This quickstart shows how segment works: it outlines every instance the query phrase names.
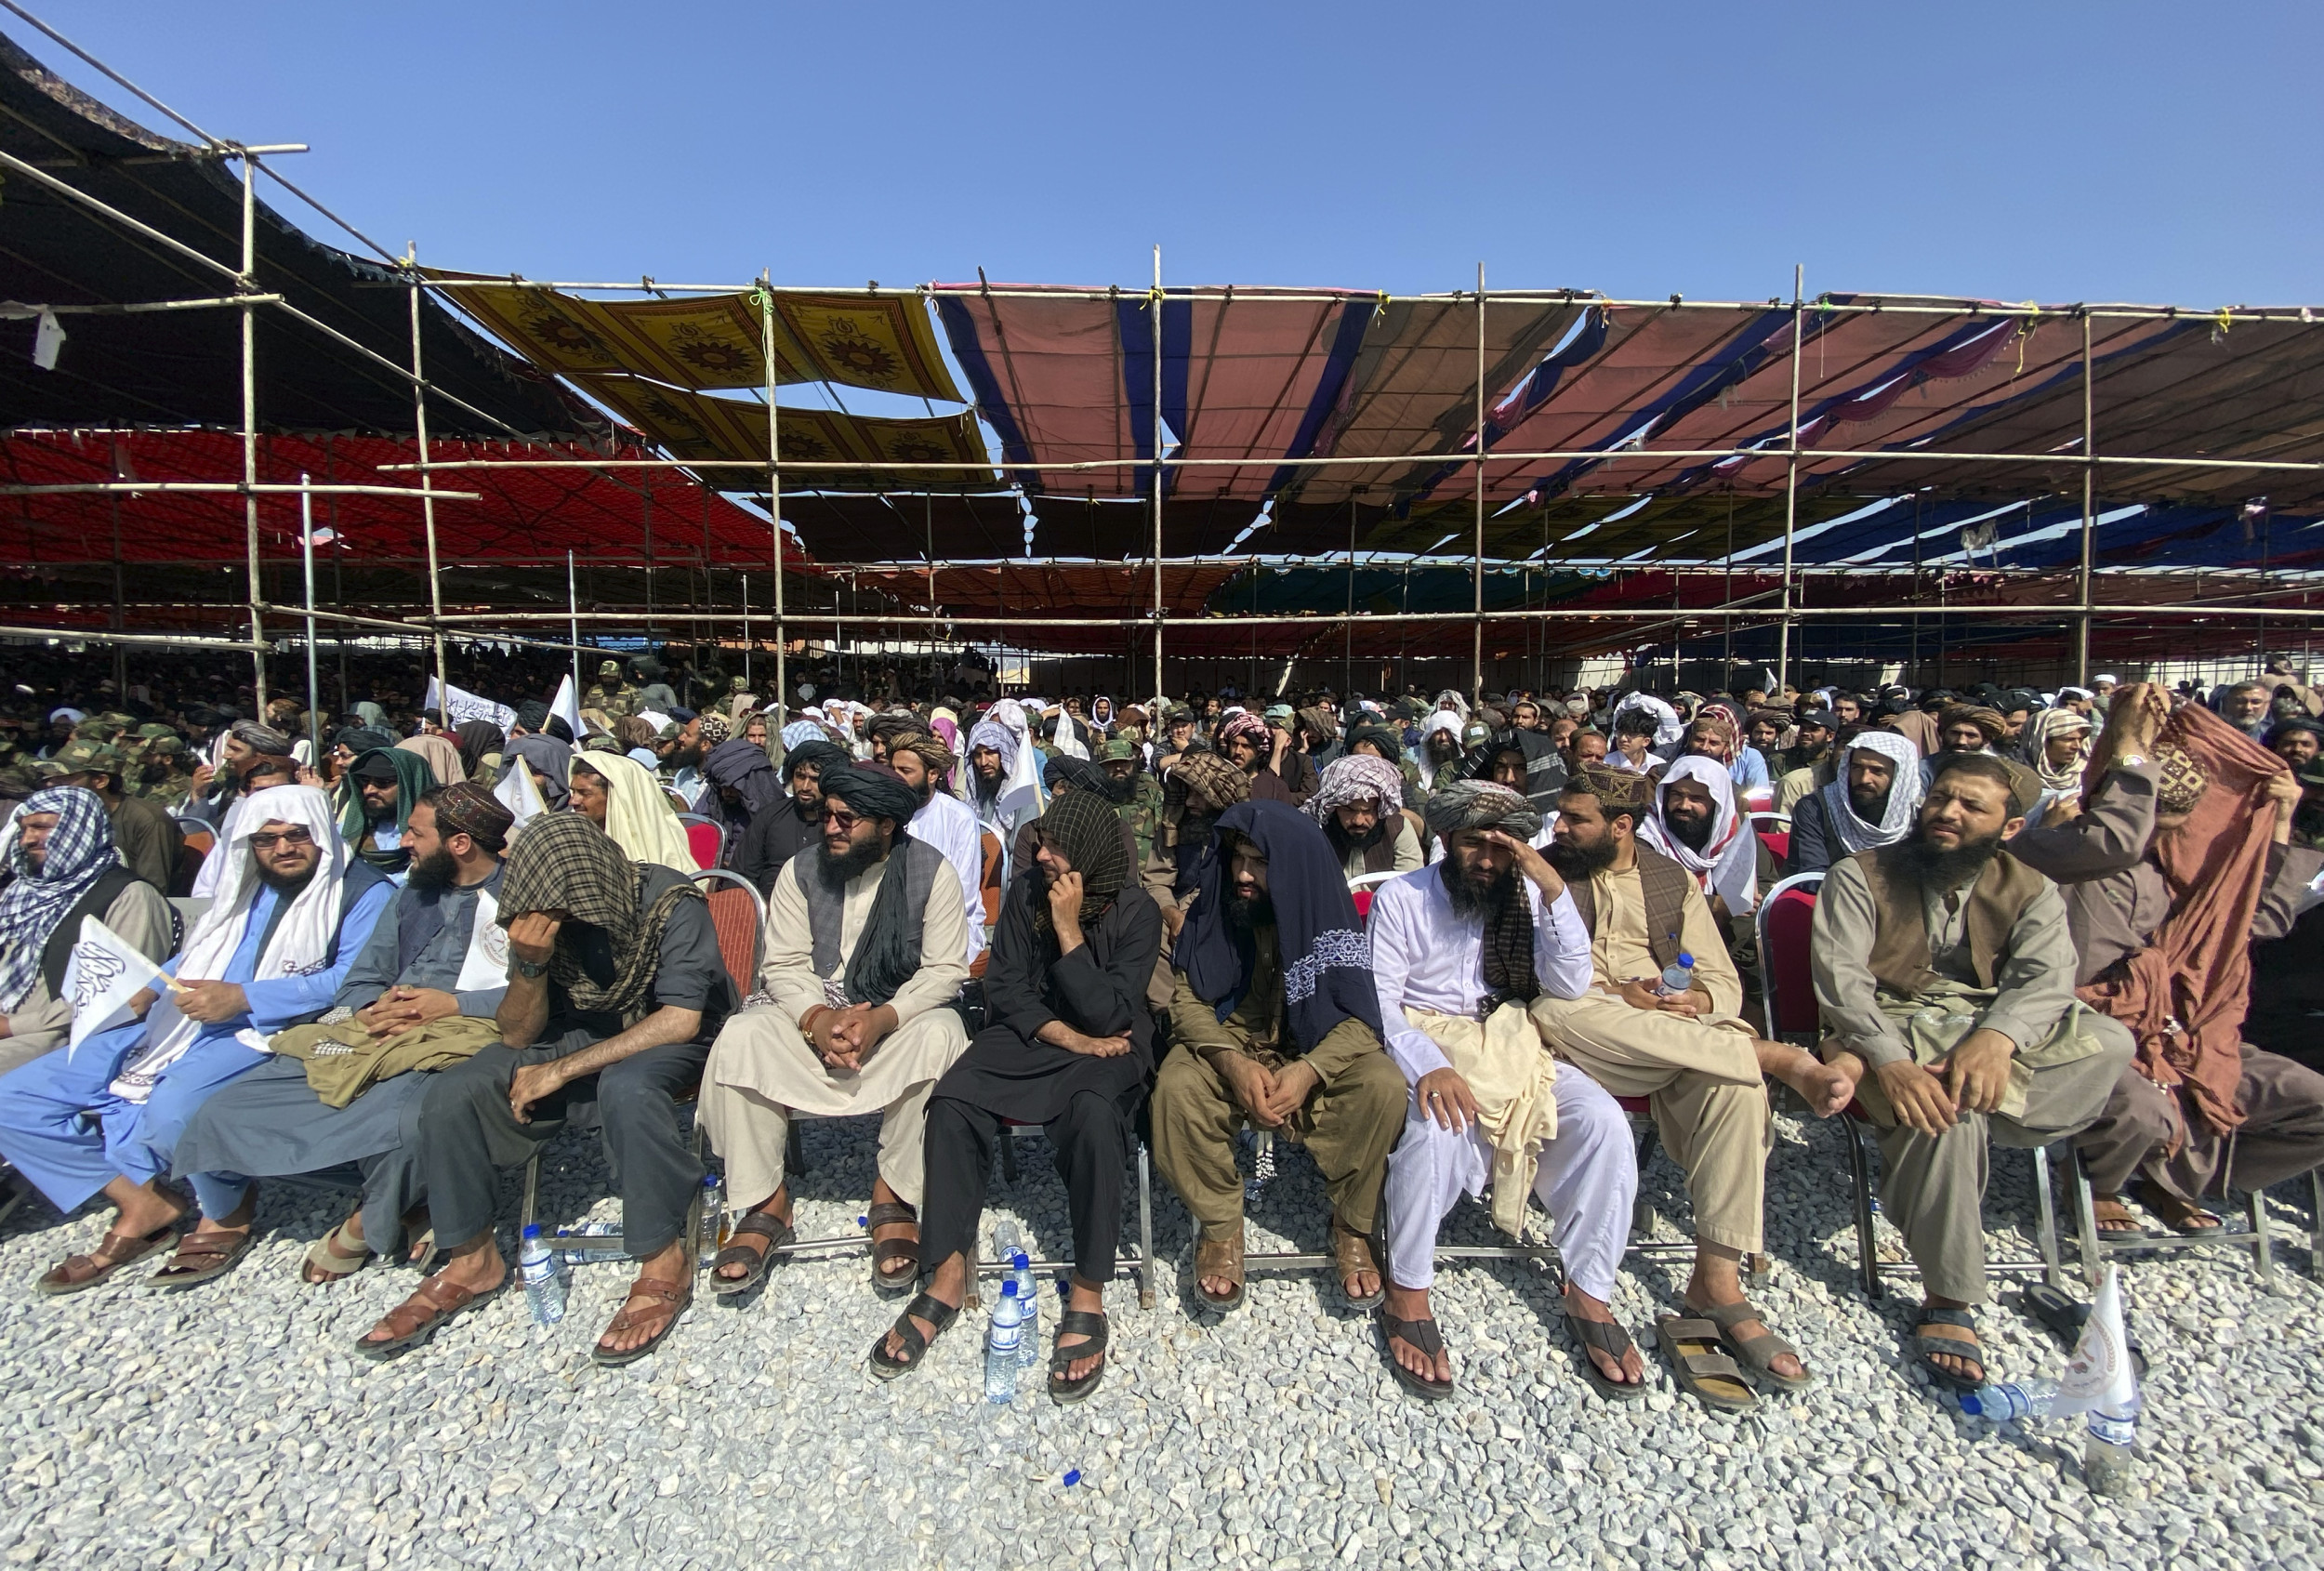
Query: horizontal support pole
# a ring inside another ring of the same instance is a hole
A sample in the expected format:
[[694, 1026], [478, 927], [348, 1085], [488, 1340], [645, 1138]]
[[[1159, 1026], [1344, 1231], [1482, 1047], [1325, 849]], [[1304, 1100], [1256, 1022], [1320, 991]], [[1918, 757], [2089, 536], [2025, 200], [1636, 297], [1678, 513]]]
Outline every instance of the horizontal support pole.
[[[49, 639], [137, 646], [197, 647], [202, 650], [251, 653], [264, 647], [244, 640], [205, 638], [192, 633], [170, 635], [136, 634], [102, 629], [27, 627], [0, 625], [0, 638]], [[246, 605], [218, 608], [238, 617], [246, 614]]]
[[17, 485], [0, 485], [0, 495], [176, 493], [256, 495], [354, 495], [465, 501], [482, 501], [482, 494], [376, 485], [321, 483], [268, 483], [118, 481], [104, 482]]
[[284, 297], [270, 294], [253, 294], [130, 303], [43, 306], [43, 310], [57, 315], [89, 315], [103, 316], [219, 308], [234, 308], [284, 303]]

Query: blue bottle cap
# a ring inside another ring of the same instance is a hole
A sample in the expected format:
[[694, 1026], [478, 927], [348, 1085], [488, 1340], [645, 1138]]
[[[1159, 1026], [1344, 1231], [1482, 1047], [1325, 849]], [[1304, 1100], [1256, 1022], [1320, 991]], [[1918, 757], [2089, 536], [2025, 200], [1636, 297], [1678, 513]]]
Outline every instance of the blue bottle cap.
[[526, 1240], [534, 1240], [541, 1237], [541, 1225], [537, 1223], [528, 1223], [523, 1226], [522, 1236]]
[[1001, 1292], [1003, 1297], [1013, 1298], [1017, 1295], [1017, 1284], [1012, 1280], [1005, 1280], [1002, 1285]]
[[1078, 1469], [1068, 1469], [1063, 1474], [1062, 1480], [1063, 1485], [1069, 1487], [1076, 1485], [1079, 1482], [1082, 1475]]
[[1677, 963], [1683, 967], [1691, 969], [1696, 963], [1694, 957], [1690, 953], [1682, 951], [1678, 957]]
[[1964, 1414], [1974, 1417], [1982, 1416], [1982, 1402], [1976, 1394], [1970, 1393], [1963, 1393], [1959, 1397], [1959, 1406]]

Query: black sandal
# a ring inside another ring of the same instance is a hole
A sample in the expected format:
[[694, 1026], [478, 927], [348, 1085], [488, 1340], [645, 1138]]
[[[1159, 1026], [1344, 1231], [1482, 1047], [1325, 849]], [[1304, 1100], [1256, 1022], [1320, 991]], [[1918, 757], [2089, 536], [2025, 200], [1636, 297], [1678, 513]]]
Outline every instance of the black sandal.
[[1567, 1312], [1565, 1317], [1566, 1326], [1581, 1347], [1581, 1370], [1595, 1391], [1606, 1400], [1639, 1401], [1647, 1394], [1648, 1385], [1644, 1379], [1634, 1384], [1609, 1378], [1588, 1351], [1593, 1347], [1606, 1353], [1618, 1366], [1635, 1345], [1625, 1327], [1616, 1322], [1587, 1321]]
[[1408, 1390], [1432, 1402], [1451, 1396], [1457, 1388], [1455, 1382], [1424, 1377], [1409, 1369], [1396, 1359], [1389, 1343], [1401, 1340], [1433, 1361], [1443, 1353], [1445, 1346], [1436, 1322], [1432, 1318], [1406, 1322], [1393, 1317], [1383, 1305], [1376, 1314], [1383, 1334], [1383, 1353], [1393, 1376]]
[[[872, 1344], [869, 1358], [874, 1375], [884, 1380], [892, 1380], [918, 1368], [933, 1339], [948, 1328], [961, 1313], [959, 1306], [947, 1305], [923, 1292], [915, 1297], [893, 1325], [892, 1332], [903, 1340], [905, 1350], [902, 1357], [891, 1357], [886, 1351], [886, 1333]], [[914, 1322], [914, 1316], [929, 1322], [933, 1330], [925, 1337]]]
[[[766, 1211], [753, 1210], [735, 1223], [729, 1236], [732, 1241], [719, 1251], [711, 1265], [710, 1283], [712, 1294], [722, 1299], [747, 1291], [764, 1278], [778, 1250], [787, 1248], [796, 1238], [796, 1227]], [[748, 1268], [742, 1277], [728, 1277], [720, 1274], [737, 1264]], [[745, 1238], [760, 1238], [766, 1240], [763, 1249], [739, 1242]]]
[[[1909, 1351], [1934, 1381], [1957, 1392], [1975, 1392], [1984, 1388], [1987, 1366], [1981, 1342], [1975, 1339], [1974, 1318], [1965, 1310], [1923, 1307], [1909, 1340]], [[1933, 1360], [1939, 1355], [1965, 1360], [1975, 1365], [1979, 1372], [1974, 1380], [1942, 1366]], [[1921, 1327], [1936, 1324], [1971, 1331], [1970, 1340], [1937, 1337], [1923, 1334]]]
[[[1107, 1317], [1103, 1312], [1066, 1311], [1060, 1316], [1057, 1337], [1078, 1333], [1088, 1340], [1069, 1347], [1054, 1346], [1050, 1360], [1047, 1385], [1050, 1399], [1059, 1406], [1075, 1405], [1087, 1399], [1100, 1386], [1105, 1371], [1104, 1357], [1109, 1339]], [[1093, 1356], [1100, 1360], [1098, 1366], [1077, 1380], [1066, 1379], [1066, 1371], [1075, 1361]]]
[[[916, 1290], [919, 1277], [920, 1242], [917, 1239], [889, 1238], [872, 1243], [872, 1284], [882, 1298], [900, 1298]], [[908, 1223], [917, 1226], [919, 1221], [916, 1208], [897, 1202], [881, 1202], [871, 1205], [866, 1217], [867, 1233], [876, 1231], [879, 1226]], [[884, 1269], [889, 1261], [899, 1259], [911, 1261], [912, 1270], [891, 1272]]]

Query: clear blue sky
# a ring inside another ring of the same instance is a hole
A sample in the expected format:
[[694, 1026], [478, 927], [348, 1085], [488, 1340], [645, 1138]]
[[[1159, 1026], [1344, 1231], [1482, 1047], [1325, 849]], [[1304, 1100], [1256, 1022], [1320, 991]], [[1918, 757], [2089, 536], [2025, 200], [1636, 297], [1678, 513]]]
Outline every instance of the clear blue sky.
[[[378, 240], [441, 265], [564, 277], [746, 280], [764, 267], [791, 284], [970, 278], [1142, 284], [1158, 241], [1170, 282], [1346, 285], [1405, 292], [1468, 287], [1482, 259], [1491, 284], [1752, 298], [1788, 292], [1795, 260], [1810, 287], [2207, 305], [2324, 302], [2324, 178], [2314, 98], [2324, 6], [2294, 4], [1711, 4], [1459, 6], [1299, 5], [766, 5], [248, 3], [231, 8], [143, 0], [27, 0], [33, 10], [219, 136], [314, 144], [293, 175]], [[0, 27], [75, 82], [156, 121], [12, 17]]]

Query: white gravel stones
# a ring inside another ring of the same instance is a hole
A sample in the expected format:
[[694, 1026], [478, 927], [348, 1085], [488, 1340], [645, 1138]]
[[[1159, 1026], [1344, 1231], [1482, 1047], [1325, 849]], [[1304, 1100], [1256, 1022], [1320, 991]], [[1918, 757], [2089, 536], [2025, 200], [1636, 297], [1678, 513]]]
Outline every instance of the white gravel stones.
[[[627, 1280], [619, 1264], [581, 1268], [563, 1325], [537, 1335], [514, 1290], [396, 1364], [369, 1366], [349, 1344], [414, 1285], [410, 1271], [376, 1267], [326, 1290], [296, 1280], [300, 1253], [344, 1209], [341, 1197], [278, 1183], [261, 1200], [262, 1243], [231, 1279], [174, 1296], [125, 1282], [63, 1300], [34, 1297], [31, 1277], [97, 1234], [93, 1215], [60, 1222], [35, 1201], [0, 1230], [0, 1564], [75, 1566], [726, 1565], [1214, 1567], [1776, 1568], [2324, 1565], [2324, 1301], [2297, 1247], [2280, 1251], [2276, 1295], [2259, 1289], [2247, 1253], [2194, 1250], [2126, 1267], [2133, 1332], [2151, 1357], [2137, 1498], [2115, 1503], [2085, 1493], [2071, 1424], [2000, 1429], [1968, 1419], [1904, 1367], [1899, 1346], [1911, 1284], [1873, 1306], [1857, 1292], [1841, 1131], [1781, 1120], [1768, 1202], [1776, 1274], [1756, 1292], [1823, 1381], [1740, 1420], [1711, 1416], [1662, 1382], [1645, 1404], [1607, 1406], [1579, 1380], [1548, 1274], [1506, 1263], [1446, 1267], [1435, 1301], [1462, 1377], [1459, 1397], [1433, 1406], [1406, 1398], [1383, 1371], [1375, 1334], [1323, 1275], [1255, 1276], [1246, 1308], [1212, 1325], [1191, 1318], [1182, 1298], [1191, 1231], [1183, 1210], [1157, 1185], [1162, 1303], [1143, 1315], [1126, 1279], [1110, 1295], [1116, 1340], [1105, 1386], [1085, 1407], [1054, 1409], [1031, 1380], [1010, 1409], [984, 1405], [977, 1323], [965, 1315], [918, 1374], [884, 1386], [865, 1372], [864, 1353], [897, 1307], [872, 1295], [864, 1257], [784, 1265], [746, 1308], [697, 1304], [660, 1355], [623, 1372], [593, 1368], [587, 1353]], [[835, 1234], [862, 1213], [871, 1176], [868, 1124], [809, 1124], [801, 1233]], [[1290, 1153], [1254, 1213], [1251, 1249], [1325, 1247], [1323, 1199], [1306, 1158]], [[561, 1224], [614, 1212], [593, 1142], [565, 1139], [544, 1172], [543, 1215]], [[1037, 1142], [1016, 1186], [993, 1190], [1047, 1253], [1064, 1252], [1063, 1193]], [[2063, 1353], [2013, 1310], [1993, 1308], [1981, 1324], [2000, 1375], [2054, 1372]], [[1632, 1261], [1616, 1307], [1642, 1340], [1684, 1281], [1684, 1268]], [[1989, 1217], [2009, 1254], [2030, 1254], [2025, 1156], [2000, 1154]], [[1644, 1179], [1662, 1238], [1684, 1236], [1679, 1175], [1660, 1157]], [[1486, 1242], [1483, 1213], [1463, 1207], [1447, 1232]]]

